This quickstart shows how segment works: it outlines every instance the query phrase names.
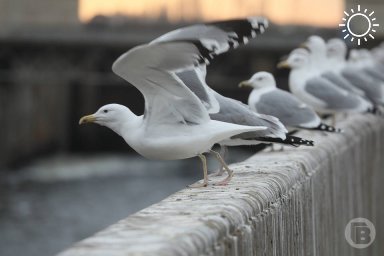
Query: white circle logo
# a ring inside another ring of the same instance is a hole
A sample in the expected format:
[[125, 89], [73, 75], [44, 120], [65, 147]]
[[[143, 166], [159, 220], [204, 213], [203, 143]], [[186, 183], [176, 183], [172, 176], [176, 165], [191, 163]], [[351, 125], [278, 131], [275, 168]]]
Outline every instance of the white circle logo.
[[[373, 17], [374, 11], [368, 11], [368, 9], [361, 10], [361, 8], [359, 4], [356, 11], [352, 8], [350, 13], [344, 11], [345, 16], [342, 19], [343, 23], [339, 24], [339, 27], [343, 27], [342, 32], [345, 33], [344, 39], [347, 40], [348, 38], [352, 42], [357, 38], [358, 45], [361, 45], [361, 38], [366, 42], [369, 38], [374, 39], [373, 35], [376, 31], [376, 27], [380, 27], [378, 23], [376, 23], [376, 19], [377, 18]], [[364, 23], [359, 25], [366, 25], [366, 30], [363, 32], [354, 31], [356, 29], [351, 26], [351, 22], [355, 22], [360, 20]]]
[[352, 247], [356, 248], [361, 249], [365, 248], [369, 246], [374, 242], [376, 234], [376, 231], [373, 223], [367, 219], [363, 218], [355, 218], [350, 221], [347, 225], [345, 229], [345, 237], [347, 241]]

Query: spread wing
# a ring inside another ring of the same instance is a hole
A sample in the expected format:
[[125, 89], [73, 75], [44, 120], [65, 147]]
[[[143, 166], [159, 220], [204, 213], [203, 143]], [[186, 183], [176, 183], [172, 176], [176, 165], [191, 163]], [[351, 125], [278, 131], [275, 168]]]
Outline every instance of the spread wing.
[[179, 72], [176, 74], [183, 82], [200, 100], [206, 108], [209, 113], [218, 113], [220, 108], [219, 103], [212, 92], [212, 91], [206, 83], [206, 65], [200, 64], [196, 68]]
[[215, 113], [219, 112], [219, 104], [212, 91], [205, 82], [206, 76], [206, 66], [218, 54], [225, 52], [242, 44], [246, 44], [248, 40], [255, 37], [259, 34], [263, 33], [268, 26], [268, 21], [262, 17], [250, 17], [246, 19], [241, 19], [195, 25], [175, 30], [168, 33], [152, 41], [151, 44], [178, 41], [185, 41], [193, 43], [199, 50], [201, 54], [196, 68], [177, 73], [178, 77], [183, 80], [186, 86], [196, 94], [210, 113]]
[[202, 49], [202, 60], [209, 61], [214, 56], [227, 51], [231, 48], [235, 48], [241, 44], [246, 44], [249, 39], [256, 37], [257, 34], [263, 33], [268, 26], [268, 20], [262, 17], [248, 17], [250, 18], [207, 23], [195, 25], [178, 29], [165, 34], [154, 40], [149, 44], [161, 43], [159, 42], [181, 41], [193, 41], [198, 40], [205, 49]]
[[[196, 25], [179, 29], [168, 33], [156, 39], [148, 44], [139, 46], [132, 49], [118, 58], [113, 65], [112, 70], [118, 75], [136, 87], [145, 97], [145, 120], [153, 125], [169, 122], [176, 123], [187, 123], [198, 124], [209, 120], [208, 111], [218, 112], [218, 105], [205, 82], [205, 73], [202, 71], [209, 62], [215, 55], [225, 52], [241, 43], [245, 43], [250, 38], [255, 37], [257, 33], [263, 31], [267, 24], [266, 18], [249, 18], [241, 20], [234, 20]], [[207, 95], [205, 105], [188, 86], [188, 82], [183, 82], [177, 74], [193, 70], [197, 73], [198, 79], [203, 82], [200, 88], [202, 93]]]
[[144, 45], [139, 46], [129, 51], [116, 60], [112, 68], [115, 73], [133, 85], [143, 94], [145, 101], [145, 111], [144, 116], [145, 120], [153, 125], [164, 123], [189, 123], [198, 124], [209, 120], [208, 113], [203, 105], [196, 95], [190, 91], [180, 79], [175, 75], [178, 71], [186, 69], [194, 68], [195, 64], [199, 57], [199, 51], [194, 45], [186, 42], [169, 42], [171, 43]]

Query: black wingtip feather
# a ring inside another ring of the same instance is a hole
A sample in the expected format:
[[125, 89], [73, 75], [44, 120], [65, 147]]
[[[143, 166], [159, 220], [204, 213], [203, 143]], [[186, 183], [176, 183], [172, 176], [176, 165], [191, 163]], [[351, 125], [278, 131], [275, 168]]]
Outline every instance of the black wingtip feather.
[[303, 139], [299, 137], [286, 134], [286, 139], [283, 139], [285, 140], [278, 138], [272, 138], [268, 137], [264, 138], [257, 138], [257, 140], [264, 141], [264, 142], [277, 143], [281, 144], [290, 145], [296, 147], [303, 145], [304, 146], [314, 146], [314, 141], [310, 140]]
[[[251, 17], [243, 19], [234, 19], [230, 20], [213, 22], [205, 23], [205, 25], [214, 26], [223, 31], [226, 36], [226, 42], [228, 45], [229, 49], [233, 49], [241, 45], [246, 44], [249, 40], [253, 38], [258, 34], [262, 34], [268, 26], [268, 19], [261, 17]], [[189, 36], [177, 36], [171, 37], [167, 39], [157, 39], [153, 41], [157, 43], [174, 42], [188, 42], [194, 44], [200, 53], [198, 58], [195, 64], [193, 65], [197, 66], [201, 64], [209, 64], [213, 59], [216, 55], [226, 51], [226, 49], [219, 49], [213, 44], [203, 42], [198, 34], [193, 34]], [[184, 29], [188, 30], [188, 27], [184, 28]]]
[[290, 135], [287, 135], [285, 140], [282, 142], [285, 144], [289, 144], [293, 146], [298, 146], [302, 145], [309, 146], [314, 146], [314, 141], [310, 140], [302, 139], [302, 138]]
[[320, 123], [317, 127], [313, 128], [313, 130], [317, 130], [326, 132], [341, 133], [343, 132], [343, 130], [338, 128], [336, 128], [332, 126], [328, 125], [324, 123]]
[[195, 46], [198, 50], [200, 54], [198, 61], [195, 66], [197, 66], [200, 64], [209, 64], [210, 61], [212, 61], [215, 55], [215, 53], [204, 46], [202, 42], [198, 40], [184, 40], [182, 41], [186, 41], [195, 45]]
[[370, 108], [368, 109], [367, 112], [368, 113], [378, 116], [384, 116], [384, 114], [380, 109], [379, 107], [375, 106], [376, 107]]
[[230, 33], [235, 33], [237, 36], [228, 36], [232, 41], [228, 42], [231, 48], [235, 48], [236, 44], [246, 44], [250, 39], [255, 37], [256, 35], [264, 33], [265, 30], [268, 26], [268, 19], [261, 17], [252, 17], [244, 19], [236, 19], [224, 21], [211, 22], [206, 25], [211, 25], [215, 26], [224, 31]]

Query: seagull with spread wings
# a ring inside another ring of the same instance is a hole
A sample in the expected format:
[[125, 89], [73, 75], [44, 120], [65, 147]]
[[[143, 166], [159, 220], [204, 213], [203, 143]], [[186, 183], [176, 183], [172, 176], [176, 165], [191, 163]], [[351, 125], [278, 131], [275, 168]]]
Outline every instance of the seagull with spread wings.
[[268, 129], [264, 126], [252, 126], [212, 120], [210, 114], [219, 112], [220, 108], [219, 103], [207, 86], [202, 87], [203, 91], [197, 92], [192, 90], [177, 74], [193, 70], [200, 74], [199, 70], [217, 55], [236, 47], [240, 44], [244, 44], [250, 39], [263, 32], [267, 26], [267, 19], [259, 17], [251, 18], [195, 25], [171, 31], [147, 44], [140, 45], [130, 50], [118, 58], [111, 68], [115, 73], [134, 86], [143, 94], [145, 101], [145, 113], [141, 116], [136, 116], [127, 107], [116, 104], [111, 104], [103, 106], [94, 114], [82, 117], [79, 124], [93, 122], [108, 127], [121, 136], [133, 149], [146, 158], [168, 160], [184, 159], [199, 156], [203, 164], [204, 182], [197, 186], [207, 186], [208, 182], [206, 158], [203, 153], [212, 152], [216, 156], [229, 175], [217, 184], [226, 185], [232, 177], [232, 172], [218, 153], [211, 150], [213, 145], [237, 135], [249, 132], [253, 132]]

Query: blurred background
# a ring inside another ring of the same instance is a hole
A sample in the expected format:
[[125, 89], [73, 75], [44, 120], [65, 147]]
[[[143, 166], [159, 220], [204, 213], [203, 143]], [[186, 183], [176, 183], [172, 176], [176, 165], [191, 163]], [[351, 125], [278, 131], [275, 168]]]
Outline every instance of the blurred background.
[[[276, 75], [279, 87], [287, 88], [288, 71], [275, 69], [278, 60], [310, 35], [317, 34], [326, 38], [343, 36], [338, 26], [343, 16], [343, 12], [360, 4], [374, 12], [380, 25], [374, 39], [361, 45], [369, 48], [378, 44], [383, 40], [384, 4], [383, 0], [368, 0], [359, 2], [351, 0], [164, 0], [33, 0], [0, 0], [0, 255], [52, 255], [76, 242], [141, 209], [160, 200], [202, 177], [200, 162], [196, 159], [169, 162], [147, 160], [137, 154], [119, 137], [110, 130], [96, 125], [78, 126], [78, 120], [83, 115], [93, 113], [101, 106], [108, 103], [118, 103], [128, 106], [137, 114], [143, 113], [143, 98], [137, 90], [111, 72], [111, 65], [117, 57], [134, 46], [147, 42], [175, 28], [198, 22], [243, 17], [251, 15], [263, 15], [270, 19], [270, 28], [260, 37], [235, 51], [217, 57], [209, 67], [207, 81], [210, 86], [224, 95], [246, 102], [249, 91], [237, 89], [238, 82], [249, 78], [253, 73], [263, 70], [272, 72]], [[255, 153], [256, 147], [230, 149], [229, 162], [240, 161]], [[209, 161], [211, 170], [216, 170], [218, 165], [213, 161]]]

